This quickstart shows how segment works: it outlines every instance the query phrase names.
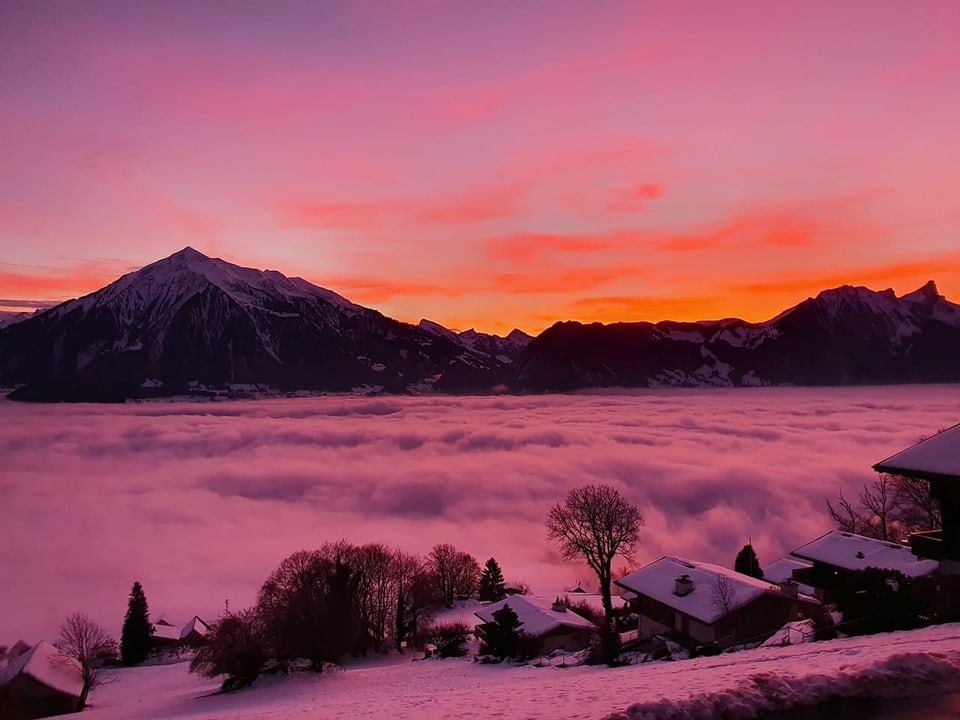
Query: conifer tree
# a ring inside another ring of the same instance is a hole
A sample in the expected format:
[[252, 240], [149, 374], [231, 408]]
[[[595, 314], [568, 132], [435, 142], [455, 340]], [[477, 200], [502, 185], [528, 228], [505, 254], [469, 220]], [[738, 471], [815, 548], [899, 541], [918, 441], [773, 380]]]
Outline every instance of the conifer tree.
[[502, 608], [492, 614], [493, 621], [481, 626], [485, 642], [480, 652], [502, 658], [509, 658], [516, 657], [521, 636], [520, 628], [522, 624], [516, 613], [509, 605], [505, 604]]
[[491, 557], [486, 563], [481, 575], [479, 584], [478, 595], [479, 600], [495, 602], [505, 598], [505, 584], [501, 568], [495, 559]]
[[753, 548], [751, 543], [747, 543], [739, 552], [736, 557], [734, 568], [736, 572], [756, 578], [763, 579], [763, 573], [757, 556]]
[[147, 601], [142, 586], [138, 581], [133, 583], [128, 602], [128, 609], [122, 626], [120, 646], [121, 659], [124, 665], [133, 665], [143, 662], [149, 653], [152, 628], [149, 619], [149, 613]]

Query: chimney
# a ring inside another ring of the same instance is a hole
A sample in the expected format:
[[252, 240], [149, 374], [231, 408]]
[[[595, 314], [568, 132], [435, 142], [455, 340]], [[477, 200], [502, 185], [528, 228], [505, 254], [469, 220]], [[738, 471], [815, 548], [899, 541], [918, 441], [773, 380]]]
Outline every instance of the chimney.
[[786, 597], [797, 599], [798, 593], [798, 583], [791, 578], [787, 578], [780, 583], [780, 589]]
[[675, 583], [675, 589], [674, 594], [681, 597], [688, 595], [694, 590], [694, 583], [688, 574], [683, 574], [676, 578]]
[[566, 612], [567, 608], [566, 601], [558, 597], [557, 596], [554, 602], [553, 601], [552, 610], [555, 612]]

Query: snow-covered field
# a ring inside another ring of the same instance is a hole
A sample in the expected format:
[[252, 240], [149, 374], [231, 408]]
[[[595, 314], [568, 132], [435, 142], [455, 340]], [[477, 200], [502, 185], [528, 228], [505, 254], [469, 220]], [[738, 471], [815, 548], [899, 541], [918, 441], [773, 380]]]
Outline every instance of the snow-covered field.
[[[325, 674], [262, 678], [250, 689], [226, 695], [213, 695], [219, 683], [187, 674], [187, 663], [116, 671], [115, 681], [99, 690], [86, 716], [91, 720], [180, 719], [198, 720], [220, 718], [259, 720], [294, 718], [569, 718], [632, 720], [643, 718], [749, 718], [762, 711], [777, 713], [837, 698], [915, 698], [898, 717], [952, 717], [933, 713], [930, 698], [960, 691], [960, 623], [914, 631], [844, 639], [783, 648], [767, 648], [687, 661], [650, 663], [613, 669], [481, 665], [468, 660], [411, 660], [403, 655], [364, 662]], [[952, 705], [952, 698], [938, 704]]]

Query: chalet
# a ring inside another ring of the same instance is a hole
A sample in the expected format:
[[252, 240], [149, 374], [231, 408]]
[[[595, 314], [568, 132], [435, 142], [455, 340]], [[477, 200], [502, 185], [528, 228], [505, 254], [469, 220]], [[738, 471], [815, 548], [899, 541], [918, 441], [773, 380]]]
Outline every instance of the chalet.
[[873, 469], [881, 473], [888, 473], [928, 482], [932, 497], [940, 502], [942, 530], [913, 534], [910, 539], [911, 550], [918, 556], [940, 561], [942, 575], [960, 575], [960, 423], [918, 443], [874, 465]]
[[64, 656], [50, 643], [40, 642], [16, 658], [0, 672], [0, 688], [10, 695], [25, 712], [27, 717], [37, 718], [77, 711], [84, 684], [81, 669], [76, 660]]
[[182, 645], [194, 648], [199, 647], [207, 643], [208, 636], [212, 630], [211, 626], [204, 621], [198, 616], [195, 615], [188, 623], [181, 628], [180, 633], [180, 641]]
[[770, 635], [789, 621], [814, 614], [821, 604], [813, 598], [798, 593], [796, 584], [790, 581], [779, 586], [719, 566], [671, 557], [662, 558], [616, 581], [617, 585], [627, 590], [632, 609], [639, 617], [638, 640], [643, 641], [657, 635], [664, 635], [689, 648], [716, 642], [725, 648], [740, 642], [759, 641]]
[[[494, 622], [493, 614], [508, 605], [517, 615], [521, 623], [520, 630], [525, 633], [541, 641], [541, 652], [548, 654], [557, 650], [575, 652], [586, 648], [599, 629], [594, 623], [569, 609], [564, 601], [556, 602], [548, 598], [520, 595], [515, 595], [482, 608], [474, 613], [485, 623]], [[477, 634], [482, 640], [483, 634], [482, 625], [477, 625]]]
[[171, 649], [179, 647], [180, 643], [180, 627], [173, 624], [165, 619], [160, 619], [153, 625], [153, 632], [151, 636], [151, 648], [156, 650]]
[[789, 553], [791, 557], [810, 565], [794, 569], [792, 576], [794, 581], [816, 588], [815, 596], [822, 601], [829, 600], [852, 573], [868, 568], [874, 568], [898, 571], [909, 577], [920, 577], [932, 574], [938, 570], [938, 562], [921, 559], [912, 553], [909, 547], [836, 530], [833, 530]]
[[[794, 558], [786, 557], [772, 562], [762, 569], [763, 575], [763, 579], [771, 583], [779, 585], [788, 580], [796, 580], [793, 576], [794, 571], [812, 567], [811, 563]], [[813, 586], [802, 583], [798, 583], [798, 592], [810, 596], [815, 596], [816, 591]]]
[[164, 619], [159, 620], [154, 624], [151, 639], [151, 648], [157, 650], [163, 650], [178, 649], [182, 647], [196, 648], [207, 643], [207, 637], [212, 630], [211, 626], [204, 621], [200, 617], [195, 615], [192, 619], [182, 626]]

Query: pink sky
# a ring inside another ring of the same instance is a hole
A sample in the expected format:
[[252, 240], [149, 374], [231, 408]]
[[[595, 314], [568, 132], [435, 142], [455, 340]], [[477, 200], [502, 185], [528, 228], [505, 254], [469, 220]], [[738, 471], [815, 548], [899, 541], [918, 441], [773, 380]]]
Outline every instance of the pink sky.
[[907, 292], [933, 278], [948, 297], [960, 298], [960, 200], [956, 194], [960, 151], [960, 4], [953, 2], [489, 2], [139, 2], [12, 0], [0, 12], [0, 308], [30, 307], [91, 292], [127, 271], [188, 246], [242, 264], [296, 274], [404, 321], [427, 317], [456, 328], [538, 331], [559, 319], [693, 319], [734, 315], [761, 320], [826, 287], [849, 283]]

